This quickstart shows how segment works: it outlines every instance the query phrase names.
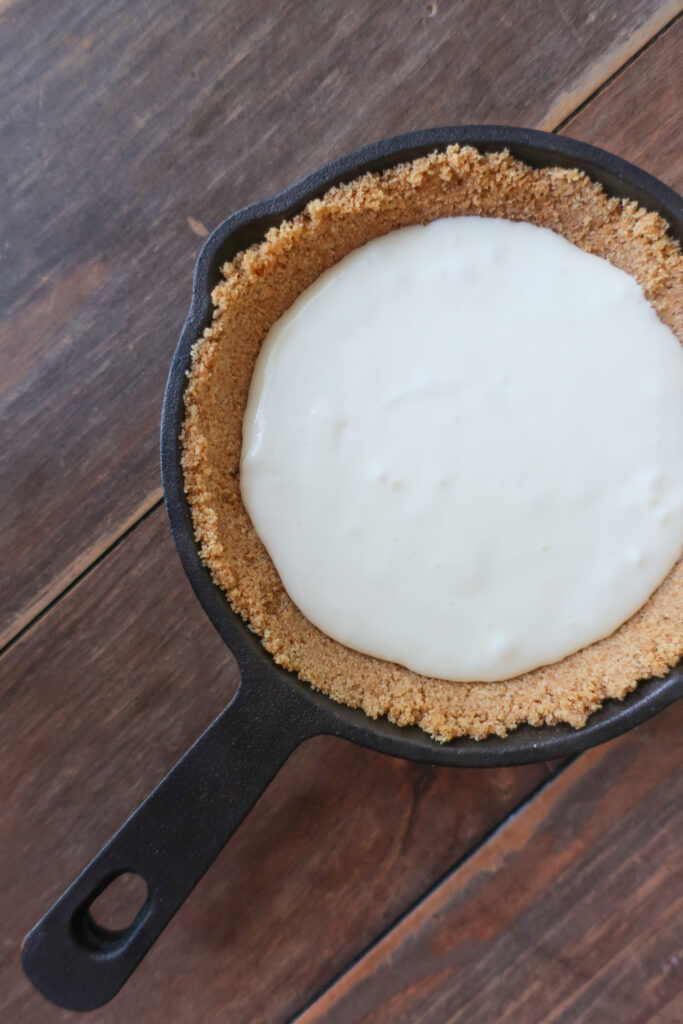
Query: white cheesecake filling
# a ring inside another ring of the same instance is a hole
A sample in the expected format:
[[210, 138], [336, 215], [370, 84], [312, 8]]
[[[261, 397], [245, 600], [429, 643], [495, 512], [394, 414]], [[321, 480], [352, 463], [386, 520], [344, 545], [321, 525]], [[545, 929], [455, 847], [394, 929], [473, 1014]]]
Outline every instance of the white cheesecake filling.
[[612, 633], [644, 604], [683, 552], [683, 348], [650, 306], [634, 279], [601, 258], [585, 253], [548, 229], [497, 219], [457, 217], [392, 232], [356, 250], [317, 280], [270, 330], [257, 360], [244, 419], [241, 482], [243, 502], [292, 600], [317, 627], [346, 646], [448, 681], [501, 680], [552, 662]]

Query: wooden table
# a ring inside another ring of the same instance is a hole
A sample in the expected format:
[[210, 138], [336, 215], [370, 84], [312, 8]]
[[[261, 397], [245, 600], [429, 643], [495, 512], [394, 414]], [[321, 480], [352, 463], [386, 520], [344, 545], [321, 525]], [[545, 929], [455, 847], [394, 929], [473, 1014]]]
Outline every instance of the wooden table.
[[[3, 641], [0, 722], [2, 826], [0, 1020], [5, 1024], [55, 1024], [76, 1018], [47, 1004], [24, 980], [17, 956], [24, 933], [228, 699], [235, 686], [234, 664], [195, 601], [173, 550], [160, 501], [157, 449], [160, 405], [167, 369], [189, 299], [193, 263], [204, 234], [233, 209], [285, 186], [320, 163], [370, 140], [418, 127], [461, 122], [515, 123], [557, 130], [614, 151], [682, 188], [683, 21], [678, 0], [565, 0], [559, 3], [395, 0], [338, 2], [126, 0], [8, 0], [0, 6], [2, 81], [2, 400], [5, 413], [0, 470], [2, 486]], [[452, 1022], [670, 1024], [683, 1021], [683, 857], [682, 706], [675, 706], [644, 726], [567, 764], [467, 772], [402, 763], [327, 737], [300, 746], [119, 997], [91, 1017], [98, 1024], [149, 1022]]]

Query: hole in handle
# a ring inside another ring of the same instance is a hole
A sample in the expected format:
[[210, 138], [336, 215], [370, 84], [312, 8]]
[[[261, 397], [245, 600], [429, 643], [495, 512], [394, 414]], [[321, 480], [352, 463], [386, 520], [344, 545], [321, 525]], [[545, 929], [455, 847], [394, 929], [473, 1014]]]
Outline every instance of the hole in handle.
[[141, 876], [129, 871], [117, 875], [102, 892], [93, 900], [88, 909], [91, 918], [98, 928], [112, 932], [121, 932], [133, 924], [148, 897], [148, 886]]
[[140, 875], [129, 871], [123, 871], [106, 881], [90, 901], [83, 906], [74, 916], [72, 923], [73, 932], [79, 943], [95, 951], [103, 951], [123, 942], [134, 930], [147, 910], [152, 909], [146, 882]]

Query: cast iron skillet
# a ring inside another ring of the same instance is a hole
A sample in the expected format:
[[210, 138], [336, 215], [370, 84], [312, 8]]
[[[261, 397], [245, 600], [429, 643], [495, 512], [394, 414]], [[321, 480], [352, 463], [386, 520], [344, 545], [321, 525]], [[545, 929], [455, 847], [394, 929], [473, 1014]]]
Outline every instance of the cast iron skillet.
[[[673, 235], [683, 240], [683, 203], [677, 194], [638, 168], [599, 149], [553, 134], [507, 127], [471, 126], [420, 131], [376, 143], [334, 161], [279, 195], [243, 209], [222, 223], [208, 238], [196, 263], [191, 308], [170, 368], [162, 416], [161, 463], [165, 500], [173, 537], [186, 572], [205, 611], [237, 660], [242, 681], [233, 700], [26, 937], [21, 958], [28, 977], [47, 998], [68, 1009], [88, 1010], [108, 1002], [121, 987], [222, 848], [289, 754], [305, 739], [321, 733], [340, 736], [383, 753], [432, 764], [483, 767], [521, 764], [575, 754], [637, 726], [683, 694], [683, 661], [664, 678], [644, 681], [622, 702], [608, 701], [579, 732], [566, 725], [537, 728], [522, 726], [503, 739], [493, 737], [480, 742], [463, 738], [441, 745], [416, 728], [400, 728], [384, 720], [372, 721], [361, 711], [338, 705], [278, 666], [230, 606], [199, 559], [183, 489], [178, 438], [183, 414], [182, 397], [191, 346], [211, 319], [210, 289], [218, 282], [220, 266], [336, 183], [444, 148], [451, 143], [471, 144], [482, 150], [509, 148], [512, 154], [535, 166], [561, 165], [582, 168], [615, 196], [632, 198], [667, 218]], [[97, 926], [88, 909], [96, 897], [119, 875], [127, 870], [140, 874], [148, 886], [147, 900], [130, 926], [116, 933]]]

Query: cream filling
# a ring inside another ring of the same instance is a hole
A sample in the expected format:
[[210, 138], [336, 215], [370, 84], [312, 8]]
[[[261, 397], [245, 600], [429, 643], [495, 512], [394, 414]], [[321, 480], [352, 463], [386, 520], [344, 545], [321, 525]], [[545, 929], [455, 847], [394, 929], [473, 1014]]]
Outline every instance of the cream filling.
[[641, 607], [675, 564], [683, 551], [683, 349], [630, 276], [598, 257], [585, 253], [548, 229], [497, 219], [457, 217], [395, 231], [356, 250], [317, 280], [270, 330], [257, 360], [244, 419], [241, 482], [244, 504], [291, 598], [311, 622], [340, 643], [429, 676], [465, 681], [505, 679], [554, 661], [610, 634]]

